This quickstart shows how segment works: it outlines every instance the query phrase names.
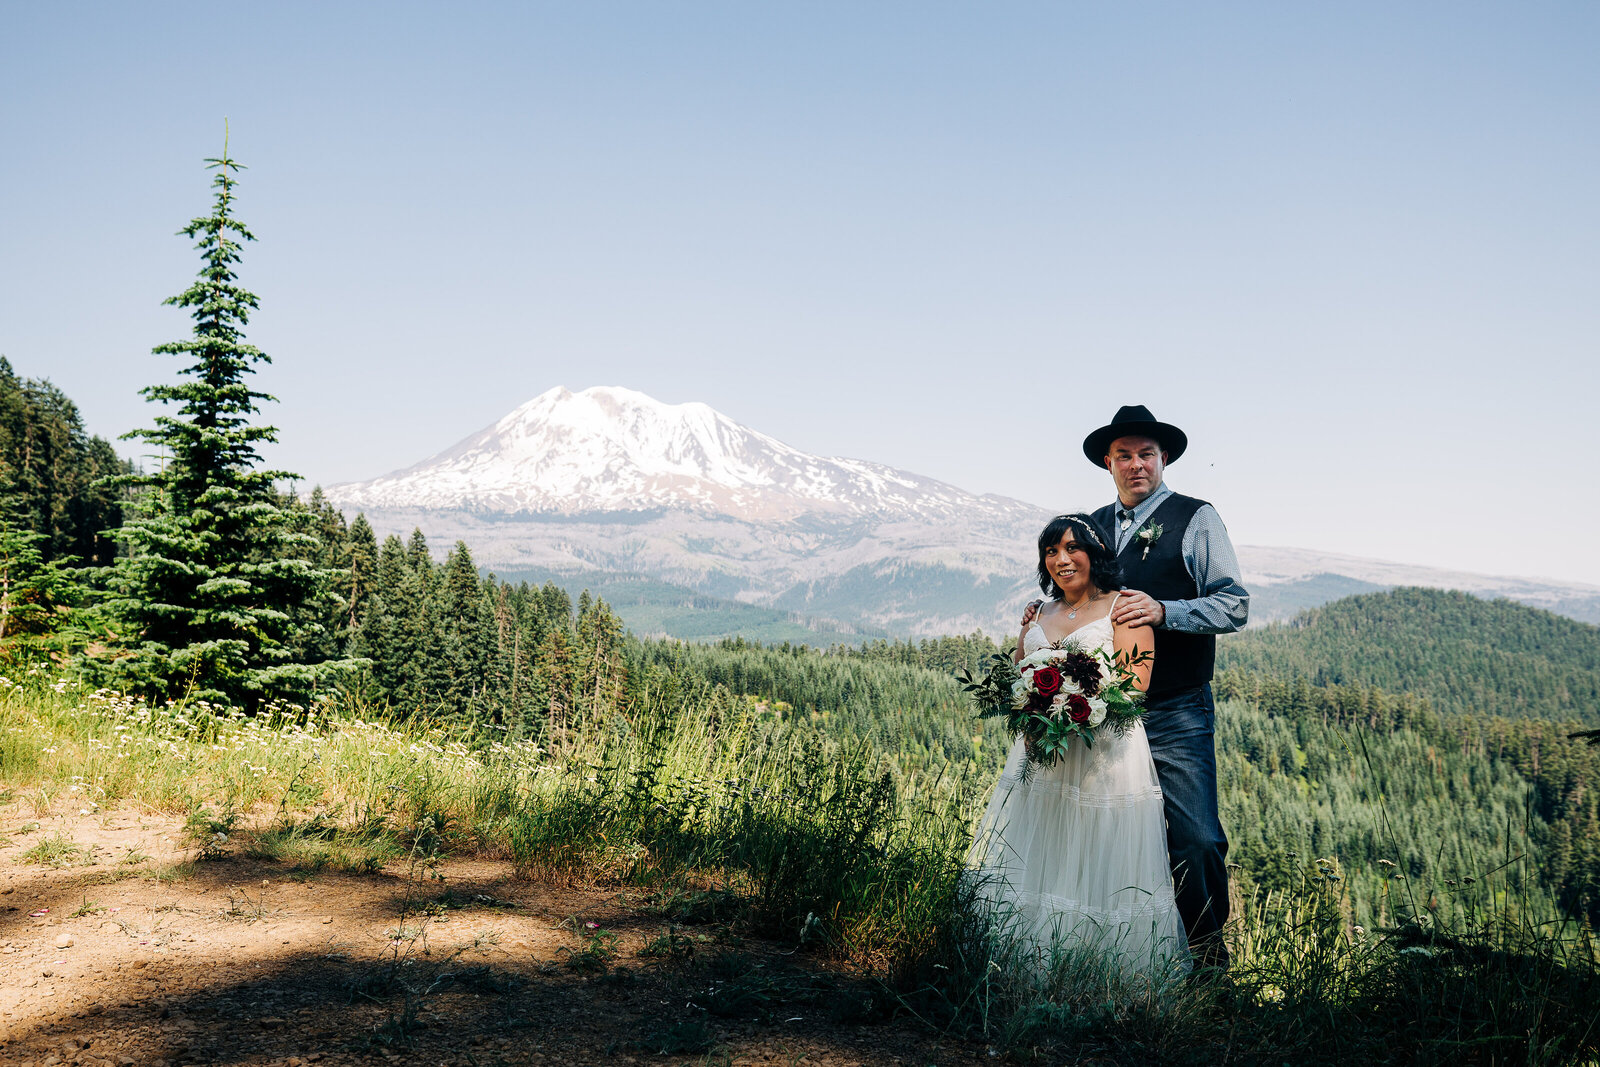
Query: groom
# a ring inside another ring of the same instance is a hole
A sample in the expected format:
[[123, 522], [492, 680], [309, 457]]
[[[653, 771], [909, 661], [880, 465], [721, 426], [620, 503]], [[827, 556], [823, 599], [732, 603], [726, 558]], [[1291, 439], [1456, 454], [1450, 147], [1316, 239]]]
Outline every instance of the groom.
[[1146, 701], [1145, 727], [1165, 802], [1169, 853], [1178, 900], [1198, 968], [1227, 969], [1229, 953], [1220, 934], [1229, 912], [1226, 864], [1227, 841], [1218, 817], [1213, 701], [1211, 688], [1216, 634], [1238, 631], [1248, 619], [1248, 592], [1242, 587], [1236, 555], [1220, 517], [1209, 503], [1173, 492], [1164, 483], [1164, 468], [1184, 453], [1188, 438], [1178, 427], [1157, 421], [1145, 406], [1123, 406], [1109, 424], [1088, 435], [1082, 449], [1092, 463], [1111, 472], [1118, 500], [1092, 514], [1111, 538], [1128, 585], [1113, 614], [1113, 622], [1153, 625], [1155, 658]]

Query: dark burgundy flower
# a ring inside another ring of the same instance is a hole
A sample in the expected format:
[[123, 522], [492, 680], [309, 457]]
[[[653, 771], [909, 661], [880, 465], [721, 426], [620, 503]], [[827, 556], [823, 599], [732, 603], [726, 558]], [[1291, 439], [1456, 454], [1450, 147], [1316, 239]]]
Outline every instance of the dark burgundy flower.
[[1055, 662], [1063, 674], [1072, 681], [1085, 696], [1094, 696], [1098, 694], [1101, 686], [1101, 674], [1100, 665], [1094, 656], [1083, 652], [1073, 652]]
[[1033, 686], [1042, 697], [1050, 698], [1060, 691], [1063, 680], [1061, 672], [1053, 667], [1045, 666], [1037, 669], [1033, 675]]
[[1072, 722], [1080, 724], [1085, 723], [1090, 717], [1092, 710], [1091, 706], [1087, 698], [1080, 694], [1072, 694], [1067, 699], [1065, 709], [1067, 716]]

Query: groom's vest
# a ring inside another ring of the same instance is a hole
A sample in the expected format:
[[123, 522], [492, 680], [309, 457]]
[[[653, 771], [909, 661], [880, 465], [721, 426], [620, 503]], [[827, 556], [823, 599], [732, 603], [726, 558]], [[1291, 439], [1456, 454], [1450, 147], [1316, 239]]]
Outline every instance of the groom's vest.
[[[1117, 558], [1124, 572], [1126, 588], [1141, 591], [1158, 601], [1198, 599], [1200, 592], [1194, 579], [1186, 569], [1182, 549], [1186, 530], [1196, 511], [1208, 502], [1172, 493], [1138, 529], [1154, 524], [1162, 526], [1161, 536], [1145, 550], [1147, 542], [1131, 535]], [[1148, 691], [1150, 695], [1201, 686], [1212, 679], [1215, 655], [1215, 636], [1158, 629], [1154, 631], [1154, 663]], [[1115, 502], [1094, 512], [1091, 518], [1114, 539], [1118, 521]]]

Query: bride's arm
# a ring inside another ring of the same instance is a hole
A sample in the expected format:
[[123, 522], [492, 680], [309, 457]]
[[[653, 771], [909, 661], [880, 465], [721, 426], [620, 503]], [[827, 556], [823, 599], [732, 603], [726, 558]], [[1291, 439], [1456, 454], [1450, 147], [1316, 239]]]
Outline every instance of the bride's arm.
[[1029, 626], [1039, 614], [1043, 602], [1037, 599], [1026, 604], [1023, 614], [1017, 641], [1013, 654], [1013, 663], [1020, 661], [1024, 655], [1024, 644], [1026, 632]]
[[1113, 649], [1120, 661], [1130, 661], [1140, 653], [1151, 653], [1140, 662], [1131, 667], [1137, 689], [1143, 691], [1147, 690], [1154, 661], [1154, 630], [1148, 625], [1115, 624], [1114, 628]]

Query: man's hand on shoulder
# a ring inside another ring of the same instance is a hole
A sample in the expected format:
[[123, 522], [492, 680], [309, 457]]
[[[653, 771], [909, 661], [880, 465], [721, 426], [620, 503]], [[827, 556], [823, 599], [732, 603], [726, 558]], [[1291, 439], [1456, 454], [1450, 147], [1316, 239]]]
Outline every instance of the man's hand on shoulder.
[[1115, 625], [1160, 627], [1165, 621], [1165, 610], [1161, 603], [1143, 592], [1135, 590], [1122, 590], [1110, 618]]

